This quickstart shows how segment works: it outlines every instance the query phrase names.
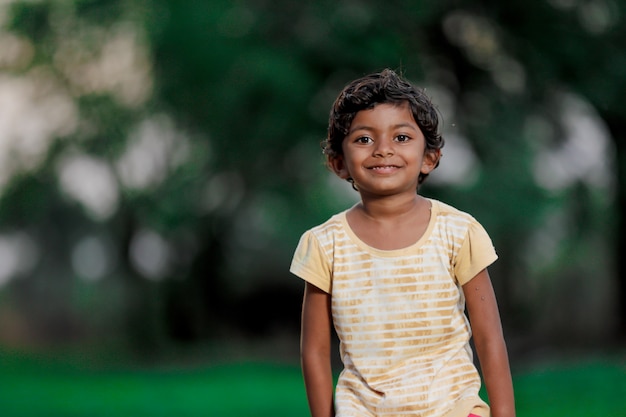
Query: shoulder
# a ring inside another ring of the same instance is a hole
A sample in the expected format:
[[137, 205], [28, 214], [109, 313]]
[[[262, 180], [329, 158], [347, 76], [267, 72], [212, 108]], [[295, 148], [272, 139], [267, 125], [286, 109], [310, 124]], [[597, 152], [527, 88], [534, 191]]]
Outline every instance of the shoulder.
[[302, 238], [308, 237], [312, 237], [319, 241], [322, 245], [336, 239], [335, 238], [336, 235], [344, 233], [344, 229], [345, 215], [346, 211], [343, 211], [332, 216], [324, 222], [313, 227], [305, 231]]
[[440, 219], [451, 222], [457, 222], [467, 224], [473, 223], [477, 222], [475, 218], [470, 214], [466, 212], [438, 200], [428, 199], [431, 201], [433, 213]]
[[445, 203], [435, 200], [431, 200], [433, 209], [434, 225], [435, 229], [444, 236], [458, 244], [468, 239], [490, 240], [488, 234], [481, 223], [472, 215]]
[[342, 227], [343, 222], [343, 218], [345, 218], [345, 211], [341, 212], [333, 215], [324, 222], [313, 227], [306, 231], [306, 233], [311, 233], [316, 235], [323, 234], [334, 231]]

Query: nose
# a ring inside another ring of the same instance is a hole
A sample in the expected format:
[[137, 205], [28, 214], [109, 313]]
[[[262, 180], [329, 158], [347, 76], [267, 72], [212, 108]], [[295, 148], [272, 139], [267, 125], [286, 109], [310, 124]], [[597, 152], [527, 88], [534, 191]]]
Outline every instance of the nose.
[[375, 142], [375, 145], [373, 151], [373, 155], [379, 157], [386, 157], [394, 154], [393, 141], [388, 139], [383, 139]]

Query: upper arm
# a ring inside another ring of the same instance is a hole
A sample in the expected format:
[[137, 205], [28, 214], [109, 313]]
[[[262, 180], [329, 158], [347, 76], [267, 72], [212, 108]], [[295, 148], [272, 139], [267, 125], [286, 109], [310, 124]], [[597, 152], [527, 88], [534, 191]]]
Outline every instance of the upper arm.
[[332, 324], [331, 313], [331, 296], [327, 293], [312, 284], [307, 282], [305, 288], [302, 311], [301, 344], [303, 355], [306, 351], [318, 353], [330, 354], [330, 344]]
[[463, 288], [468, 313], [475, 341], [479, 343], [483, 340], [488, 340], [493, 337], [502, 338], [502, 329], [498, 307], [495, 294], [487, 269], [483, 269], [473, 278], [466, 283]]
[[474, 341], [480, 362], [491, 409], [491, 416], [515, 416], [515, 401], [506, 345], [504, 339], [495, 294], [487, 271], [485, 268], [464, 285], [463, 289], [466, 300], [466, 304], [472, 328]]

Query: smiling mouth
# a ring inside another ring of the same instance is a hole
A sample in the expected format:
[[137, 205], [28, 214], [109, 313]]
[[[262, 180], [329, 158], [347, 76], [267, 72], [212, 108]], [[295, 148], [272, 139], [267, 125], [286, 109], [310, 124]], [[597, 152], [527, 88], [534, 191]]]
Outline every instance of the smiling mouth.
[[401, 167], [394, 165], [384, 165], [382, 166], [375, 166], [368, 168], [372, 171], [379, 174], [390, 174], [395, 172]]
[[385, 170], [398, 169], [399, 167], [395, 165], [386, 165], [382, 166], [375, 166], [368, 168], [376, 171], [380, 170], [381, 171]]

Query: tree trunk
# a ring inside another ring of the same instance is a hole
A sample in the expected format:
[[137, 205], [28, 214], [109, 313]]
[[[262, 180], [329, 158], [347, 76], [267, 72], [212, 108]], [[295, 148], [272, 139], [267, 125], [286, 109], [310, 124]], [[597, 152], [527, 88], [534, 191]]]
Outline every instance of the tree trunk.
[[617, 289], [617, 310], [618, 318], [617, 339], [622, 342], [626, 342], [626, 262], [623, 261], [626, 254], [626, 119], [617, 117], [604, 117], [613, 138], [616, 150], [616, 196], [617, 226], [615, 234], [615, 253]]

